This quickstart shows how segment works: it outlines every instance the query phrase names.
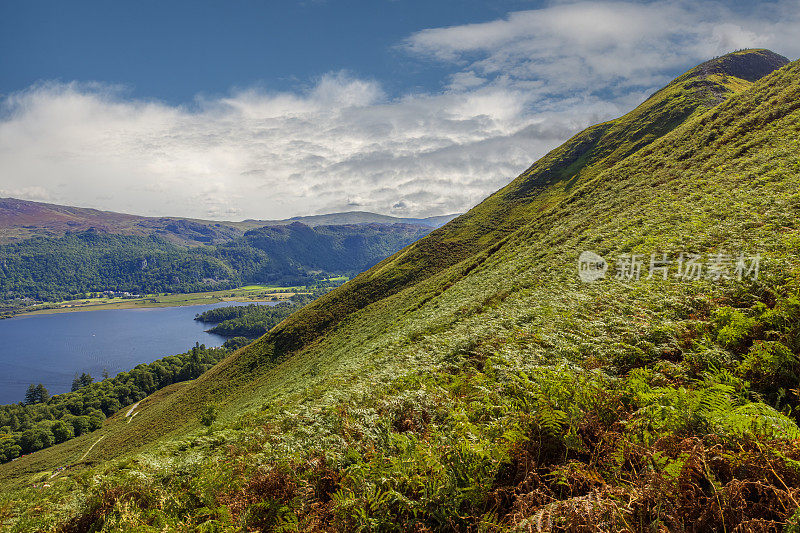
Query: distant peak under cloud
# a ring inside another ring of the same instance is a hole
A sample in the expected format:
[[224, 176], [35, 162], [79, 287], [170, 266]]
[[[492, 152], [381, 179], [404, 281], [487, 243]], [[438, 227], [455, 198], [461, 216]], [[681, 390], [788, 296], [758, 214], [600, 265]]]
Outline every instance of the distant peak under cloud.
[[402, 216], [425, 216], [464, 211], [509, 181], [533, 161], [583, 127], [631, 108], [675, 75], [701, 61], [739, 47], [764, 46], [794, 58], [800, 53], [800, 4], [794, 0], [774, 2], [759, 10], [734, 9], [717, 2], [568, 2], [514, 14], [486, 23], [421, 30], [399, 45], [414, 57], [437, 61], [443, 69], [443, 91], [389, 98], [379, 80], [362, 79], [346, 72], [332, 72], [315, 80], [307, 90], [292, 93], [247, 89], [219, 98], [200, 98], [190, 107], [127, 98], [124, 89], [99, 83], [44, 83], [5, 98], [0, 118], [0, 196], [11, 196], [149, 215], [173, 215], [223, 219], [275, 219], [304, 214], [359, 209]]

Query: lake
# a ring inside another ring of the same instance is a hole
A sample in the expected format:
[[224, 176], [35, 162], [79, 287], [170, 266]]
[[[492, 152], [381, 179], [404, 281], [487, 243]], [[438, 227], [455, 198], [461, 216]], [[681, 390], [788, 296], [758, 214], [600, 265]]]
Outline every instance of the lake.
[[[101, 379], [102, 371], [106, 368], [110, 375], [129, 370], [142, 363], [148, 363], [166, 356], [186, 352], [197, 342], [210, 347], [221, 346], [226, 338], [203, 331], [214, 326], [194, 321], [195, 314], [214, 308], [232, 305], [243, 305], [250, 302], [221, 302], [216, 304], [175, 307], [89, 311], [21, 316], [0, 321], [0, 404], [15, 403], [23, 400], [25, 392], [30, 384], [44, 383], [51, 395], [69, 391], [75, 373], [88, 372], [97, 380]], [[272, 306], [278, 302], [261, 302]]]

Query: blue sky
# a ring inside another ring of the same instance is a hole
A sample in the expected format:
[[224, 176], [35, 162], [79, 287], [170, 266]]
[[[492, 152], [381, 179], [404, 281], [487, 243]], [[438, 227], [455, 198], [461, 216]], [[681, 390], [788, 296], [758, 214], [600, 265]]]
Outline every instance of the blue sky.
[[235, 220], [247, 218], [270, 219], [334, 211], [365, 210], [401, 216], [425, 216], [465, 211], [502, 186], [551, 149], [588, 125], [624, 114], [678, 74], [707, 59], [739, 48], [766, 47], [795, 60], [800, 54], [800, 0], [774, 0], [761, 2], [593, 0], [511, 1], [372, 1], [86, 2], [26, 1], [0, 2], [0, 195], [156, 216], [168, 215]]
[[257, 86], [273, 90], [298, 90], [328, 72], [346, 70], [355, 76], [380, 79], [392, 95], [415, 90], [435, 90], [441, 88], [443, 65], [415, 61], [395, 46], [405, 38], [420, 29], [485, 21], [503, 16], [510, 11], [532, 8], [541, 2], [498, 0], [493, 1], [459, 0], [262, 1], [98, 1], [29, 0], [3, 3], [0, 21], [0, 93], [12, 93], [43, 80], [96, 81], [127, 86], [132, 97], [161, 99], [174, 104], [190, 102], [200, 93], [210, 96], [228, 93], [232, 88]]

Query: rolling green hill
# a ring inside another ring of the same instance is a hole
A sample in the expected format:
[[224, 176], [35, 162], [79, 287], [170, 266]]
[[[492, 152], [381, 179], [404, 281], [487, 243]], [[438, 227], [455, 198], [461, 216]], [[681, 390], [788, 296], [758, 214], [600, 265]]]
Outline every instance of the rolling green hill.
[[[624, 117], [586, 129], [540, 160], [484, 202], [295, 313], [256, 342], [237, 351], [195, 381], [162, 390], [142, 403], [136, 418], [111, 417], [101, 430], [1, 466], [0, 521], [13, 531], [236, 531], [240, 530], [363, 531], [792, 531], [799, 527], [800, 453], [797, 405], [800, 400], [800, 65], [765, 50], [744, 50], [690, 69]], [[579, 256], [591, 250], [610, 262], [607, 278], [586, 284], [578, 278]], [[201, 427], [198, 413], [211, 407], [219, 416], [209, 430]]]

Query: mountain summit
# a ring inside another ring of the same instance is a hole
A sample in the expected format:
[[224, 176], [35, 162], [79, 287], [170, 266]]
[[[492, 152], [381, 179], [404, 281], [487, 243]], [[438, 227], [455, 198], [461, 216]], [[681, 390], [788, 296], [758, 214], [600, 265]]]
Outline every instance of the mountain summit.
[[683, 76], [675, 81], [683, 81], [681, 78], [702, 78], [706, 79], [713, 75], [729, 76], [750, 82], [754, 82], [789, 63], [789, 59], [766, 49], [752, 49], [739, 51], [716, 58], [703, 63], [692, 69]]

